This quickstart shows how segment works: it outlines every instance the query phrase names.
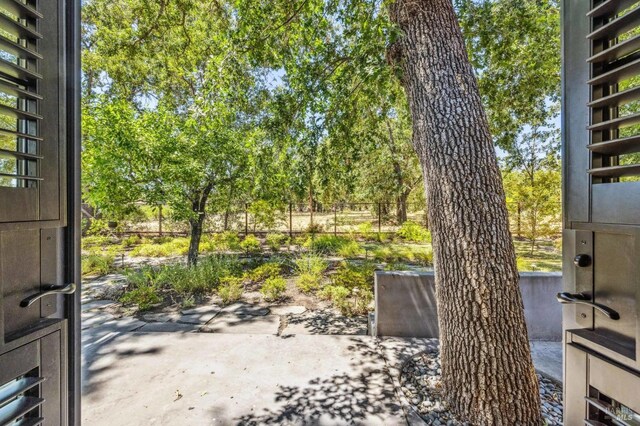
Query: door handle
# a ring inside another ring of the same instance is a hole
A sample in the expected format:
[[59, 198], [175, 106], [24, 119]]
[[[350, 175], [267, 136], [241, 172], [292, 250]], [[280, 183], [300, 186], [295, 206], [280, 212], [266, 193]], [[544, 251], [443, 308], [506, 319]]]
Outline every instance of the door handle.
[[44, 286], [42, 291], [38, 293], [32, 295], [24, 299], [20, 302], [20, 306], [24, 308], [31, 306], [35, 302], [41, 298], [49, 295], [60, 294], [73, 294], [76, 289], [76, 285], [72, 283], [63, 286], [55, 285]]
[[560, 292], [562, 293], [557, 293], [556, 297], [558, 302], [564, 304], [580, 304], [589, 306], [599, 311], [609, 318], [613, 320], [619, 320], [620, 316], [618, 312], [604, 305], [592, 302], [592, 298], [582, 293], [578, 293]]

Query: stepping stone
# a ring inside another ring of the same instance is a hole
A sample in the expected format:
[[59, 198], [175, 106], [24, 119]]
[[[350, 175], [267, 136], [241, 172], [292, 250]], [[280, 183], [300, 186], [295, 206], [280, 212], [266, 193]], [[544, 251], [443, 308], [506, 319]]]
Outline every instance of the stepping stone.
[[82, 341], [83, 345], [89, 344], [98, 340], [106, 338], [110, 339], [125, 332], [130, 332], [140, 328], [148, 323], [129, 317], [125, 317], [123, 318], [117, 319], [105, 322], [98, 327], [83, 329], [82, 334]]
[[200, 329], [201, 332], [214, 333], [245, 334], [270, 334], [277, 335], [280, 323], [280, 317], [275, 315], [253, 316], [240, 316], [225, 314], [215, 318], [205, 326]]
[[190, 324], [183, 324], [171, 322], [157, 322], [155, 323], [149, 323], [145, 325], [141, 328], [135, 331], [140, 332], [179, 332], [183, 333], [192, 332], [196, 332], [200, 328], [196, 325]]
[[177, 320], [178, 323], [193, 324], [205, 324], [215, 317], [217, 313], [206, 313], [202, 314], [198, 314], [184, 315], [180, 316]]
[[220, 312], [222, 309], [220, 306], [213, 304], [211, 305], [205, 305], [201, 306], [191, 309], [187, 309], [180, 311], [184, 315], [207, 314], [213, 313], [214, 315]]
[[283, 316], [284, 315], [292, 315], [305, 313], [306, 309], [304, 306], [289, 305], [275, 305], [269, 307], [271, 314]]
[[269, 308], [257, 305], [253, 305], [245, 303], [239, 302], [241, 303], [235, 303], [226, 307], [220, 311], [225, 314], [230, 313], [239, 316], [264, 316], [270, 313]]
[[157, 313], [148, 313], [142, 315], [142, 320], [150, 322], [158, 322], [162, 323], [167, 322], [177, 322], [181, 315], [177, 313], [170, 313], [161, 312]]
[[94, 327], [115, 319], [113, 315], [105, 313], [99, 311], [97, 312], [88, 312], [83, 313], [81, 321], [82, 325], [82, 329], [86, 329], [92, 327]]
[[95, 309], [102, 309], [116, 304], [113, 300], [92, 300], [82, 304], [81, 308], [82, 312], [91, 311]]

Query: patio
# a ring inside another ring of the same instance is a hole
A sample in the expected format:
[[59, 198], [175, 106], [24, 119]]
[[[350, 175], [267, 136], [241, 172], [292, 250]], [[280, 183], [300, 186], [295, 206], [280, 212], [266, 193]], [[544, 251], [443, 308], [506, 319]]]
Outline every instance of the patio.
[[[269, 309], [239, 303], [222, 308], [212, 306], [197, 313], [188, 312], [175, 318], [149, 317], [144, 321], [130, 317], [114, 318], [105, 311], [109, 306], [107, 301], [93, 300], [89, 295], [92, 285], [85, 286], [83, 334], [83, 421], [97, 425], [125, 424], [129, 425], [174, 424], [204, 425], [217, 424], [360, 424], [372, 425], [425, 424], [412, 408], [400, 385], [400, 376], [403, 363], [418, 353], [437, 346], [437, 339], [385, 338], [377, 339], [364, 335], [362, 328], [313, 311], [303, 312], [296, 306], [282, 306]], [[536, 369], [550, 377], [561, 382], [562, 370], [562, 352], [560, 342], [531, 342]]]

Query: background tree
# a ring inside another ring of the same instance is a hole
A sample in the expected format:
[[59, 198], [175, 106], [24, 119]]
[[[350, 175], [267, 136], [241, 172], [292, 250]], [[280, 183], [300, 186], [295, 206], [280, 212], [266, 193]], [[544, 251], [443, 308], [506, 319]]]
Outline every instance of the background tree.
[[[129, 103], [129, 107], [122, 107], [131, 123], [145, 123], [132, 133], [123, 120], [116, 129], [104, 122], [86, 129], [97, 133], [85, 135], [86, 144], [85, 157], [95, 174], [103, 177], [94, 181], [93, 192], [114, 192], [97, 189], [102, 184], [122, 189], [120, 202], [124, 205], [162, 195], [162, 201], [170, 205], [176, 219], [189, 222], [191, 239], [188, 260], [191, 265], [197, 261], [200, 241], [208, 206], [212, 196], [228, 193], [229, 188], [237, 188], [239, 180], [245, 178], [256, 135], [252, 110], [261, 100], [260, 75], [236, 49], [229, 34], [233, 29], [233, 20], [221, 3], [185, 0], [177, 2], [147, 2], [135, 0], [121, 0], [117, 2], [93, 0], [85, 8], [86, 22], [85, 45], [89, 46], [86, 76], [101, 76], [101, 83], [86, 84], [86, 90], [106, 92]], [[111, 161], [95, 161], [107, 147], [105, 140], [123, 146], [123, 156]], [[109, 167], [135, 169], [121, 176], [115, 183], [108, 183]], [[134, 156], [126, 157], [127, 145], [140, 144], [131, 154], [149, 152], [147, 157]], [[90, 103], [94, 93], [89, 93], [86, 99]], [[127, 163], [136, 163], [128, 168]]]
[[560, 141], [559, 134], [555, 129], [541, 128], [536, 128], [524, 133], [509, 149], [510, 153], [504, 160], [504, 179], [508, 205], [512, 222], [516, 229], [517, 236], [526, 238], [531, 244], [531, 251], [532, 255], [537, 240], [544, 237], [552, 237], [559, 234], [561, 229], [561, 198]]

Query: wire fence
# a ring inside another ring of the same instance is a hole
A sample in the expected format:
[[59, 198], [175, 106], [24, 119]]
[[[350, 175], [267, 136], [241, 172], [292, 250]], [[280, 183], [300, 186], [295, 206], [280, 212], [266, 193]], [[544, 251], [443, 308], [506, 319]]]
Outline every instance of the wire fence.
[[[312, 209], [308, 203], [290, 203], [282, 208], [265, 211], [254, 211], [250, 205], [232, 205], [222, 212], [208, 214], [205, 222], [204, 233], [218, 233], [229, 231], [245, 234], [264, 235], [270, 233], [278, 233], [287, 234], [291, 236], [308, 233], [341, 235], [356, 233], [361, 234], [374, 233], [389, 234], [397, 232], [405, 221], [412, 221], [429, 229], [427, 210], [422, 203], [365, 202], [350, 202], [329, 205], [315, 204]], [[540, 237], [554, 237], [561, 232], [561, 203], [547, 204], [544, 208], [517, 203], [508, 203], [511, 230], [514, 236], [519, 238]], [[119, 227], [118, 234], [163, 235], [187, 235], [190, 231], [185, 223], [172, 221], [161, 214], [154, 220], [127, 223]]]

